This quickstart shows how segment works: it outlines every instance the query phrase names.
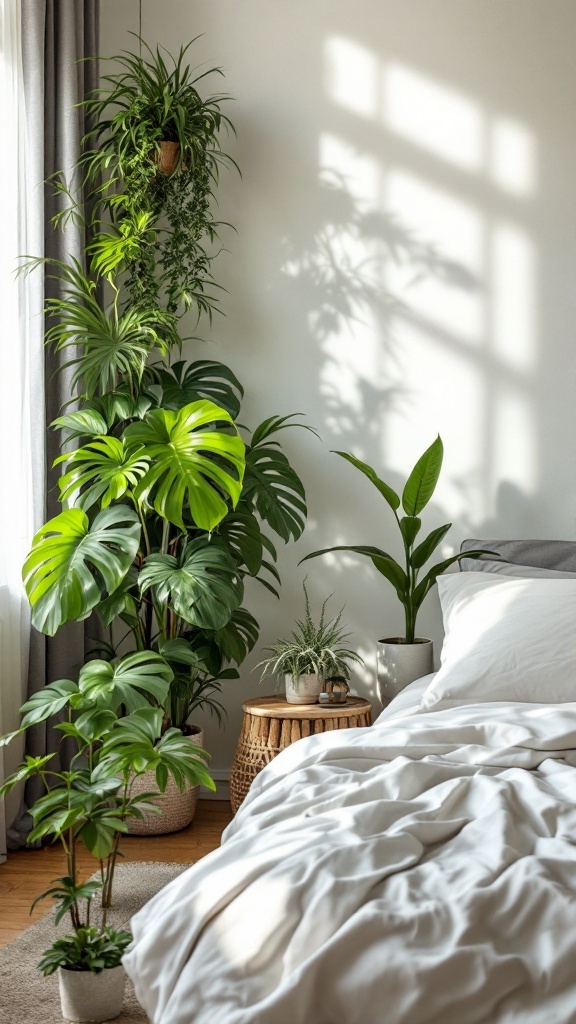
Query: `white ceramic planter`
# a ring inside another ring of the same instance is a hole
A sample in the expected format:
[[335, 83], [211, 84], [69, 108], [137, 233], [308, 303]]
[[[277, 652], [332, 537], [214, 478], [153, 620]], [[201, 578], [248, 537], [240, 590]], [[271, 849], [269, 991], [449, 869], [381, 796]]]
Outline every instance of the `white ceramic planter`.
[[408, 644], [400, 638], [387, 638], [378, 642], [378, 687], [381, 700], [384, 707], [409, 683], [433, 671], [433, 641], [417, 637], [413, 644]]
[[112, 1020], [119, 1016], [122, 1010], [126, 977], [123, 965], [112, 968], [108, 968], [96, 973], [89, 971], [75, 971], [59, 968], [60, 997], [63, 1019], [73, 1022], [102, 1022]]
[[287, 702], [293, 704], [312, 704], [317, 703], [323, 687], [323, 679], [316, 673], [302, 674], [295, 678], [290, 674], [285, 674], [286, 698]]
[[[179, 831], [191, 824], [195, 813], [200, 786], [190, 787], [181, 792], [172, 778], [169, 777], [165, 793], [150, 801], [161, 808], [161, 814], [150, 812], [141, 819], [129, 818], [127, 822], [129, 834], [150, 836], [166, 834]], [[137, 777], [132, 784], [131, 792], [132, 796], [157, 790], [155, 771], [148, 771]], [[189, 741], [198, 746], [203, 746], [204, 737], [201, 728], [193, 726], [197, 731], [188, 737]]]

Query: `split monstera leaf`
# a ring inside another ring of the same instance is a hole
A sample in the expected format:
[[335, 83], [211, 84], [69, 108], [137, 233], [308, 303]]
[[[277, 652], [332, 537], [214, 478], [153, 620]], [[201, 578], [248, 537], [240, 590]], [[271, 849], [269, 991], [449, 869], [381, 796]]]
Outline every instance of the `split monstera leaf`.
[[[157, 409], [146, 412], [141, 420], [127, 426], [121, 438], [98, 434], [92, 441], [57, 460], [67, 464], [67, 471], [60, 480], [61, 500], [76, 500], [78, 506], [67, 509], [44, 525], [37, 533], [23, 571], [34, 627], [51, 636], [67, 621], [83, 619], [120, 590], [138, 554], [142, 563], [151, 556], [144, 542], [147, 518], [152, 509], [166, 523], [186, 532], [187, 523], [203, 531], [212, 531], [240, 499], [244, 473], [244, 446], [229, 413], [208, 400], [191, 403], [177, 411]], [[205, 538], [185, 558], [188, 570], [195, 557], [196, 574], [172, 563], [172, 554], [157, 555], [179, 570], [179, 613], [202, 601], [203, 583], [208, 593], [216, 580], [224, 589], [223, 578], [228, 576], [227, 604], [238, 608], [242, 595], [242, 584], [232, 585], [234, 564], [227, 550]], [[141, 582], [144, 590], [150, 586], [151, 564], [147, 562]], [[103, 507], [91, 521], [87, 512], [98, 502]], [[218, 629], [224, 624], [218, 615], [211, 626]], [[111, 504], [120, 498], [132, 504]]]

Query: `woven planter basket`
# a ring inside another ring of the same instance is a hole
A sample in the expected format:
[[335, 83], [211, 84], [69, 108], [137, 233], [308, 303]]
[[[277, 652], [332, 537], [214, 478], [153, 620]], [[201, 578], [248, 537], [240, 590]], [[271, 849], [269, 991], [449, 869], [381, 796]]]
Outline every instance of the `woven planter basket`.
[[[150, 801], [161, 808], [162, 814], [148, 812], [142, 819], [128, 818], [128, 831], [130, 835], [153, 836], [176, 832], [190, 825], [194, 817], [200, 786], [190, 787], [181, 792], [170, 776], [165, 793]], [[147, 771], [134, 780], [131, 791], [133, 796], [157, 790], [155, 771]], [[191, 726], [198, 731], [187, 738], [196, 746], [203, 746], [203, 732], [198, 726]]]

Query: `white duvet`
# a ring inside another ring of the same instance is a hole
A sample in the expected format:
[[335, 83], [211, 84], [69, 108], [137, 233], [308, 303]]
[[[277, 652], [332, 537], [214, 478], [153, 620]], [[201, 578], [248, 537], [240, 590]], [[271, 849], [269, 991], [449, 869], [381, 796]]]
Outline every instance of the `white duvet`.
[[482, 1024], [569, 1024], [576, 1021], [576, 704], [540, 705], [483, 704], [414, 716], [408, 711], [365, 730], [333, 731], [292, 745], [260, 774], [220, 848], [183, 874], [152, 900], [133, 920], [135, 945], [124, 961], [139, 998], [154, 1024]]

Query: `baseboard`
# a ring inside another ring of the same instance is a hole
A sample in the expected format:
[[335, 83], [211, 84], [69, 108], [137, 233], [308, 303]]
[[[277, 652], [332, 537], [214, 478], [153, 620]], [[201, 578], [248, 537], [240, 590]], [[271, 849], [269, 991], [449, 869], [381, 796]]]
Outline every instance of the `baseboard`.
[[203, 786], [201, 787], [199, 795], [200, 799], [208, 799], [226, 801], [230, 801], [229, 776], [229, 770], [225, 769], [215, 770], [210, 772], [216, 784], [216, 791], [214, 792]]

